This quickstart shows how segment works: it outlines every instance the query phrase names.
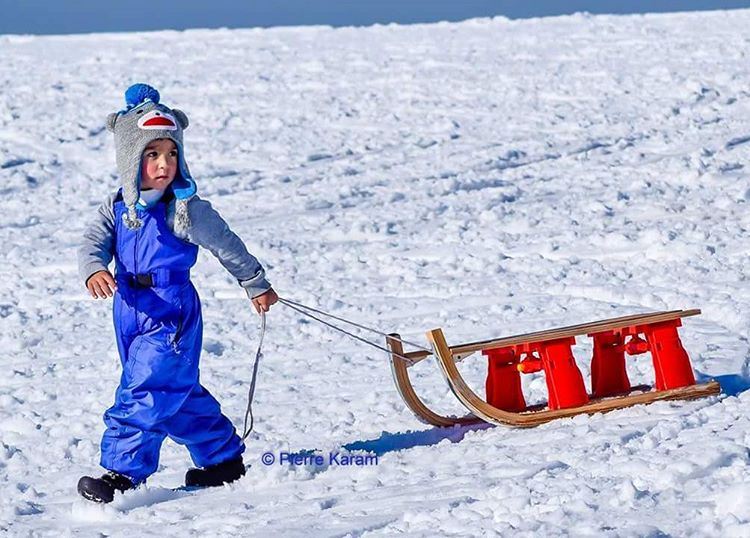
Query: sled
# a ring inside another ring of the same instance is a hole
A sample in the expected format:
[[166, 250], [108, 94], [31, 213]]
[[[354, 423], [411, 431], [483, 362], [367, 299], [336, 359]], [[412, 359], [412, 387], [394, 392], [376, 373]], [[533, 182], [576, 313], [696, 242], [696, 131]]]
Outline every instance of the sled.
[[[532, 427], [557, 419], [583, 414], [601, 413], [632, 406], [666, 400], [690, 400], [718, 394], [721, 386], [714, 380], [697, 384], [687, 353], [681, 343], [677, 329], [682, 326], [682, 318], [698, 315], [702, 311], [693, 309], [639, 314], [485, 341], [449, 346], [441, 329], [433, 329], [426, 334], [434, 352], [418, 351], [404, 353], [400, 336], [394, 332], [386, 340], [390, 352], [392, 373], [399, 393], [409, 409], [424, 423], [441, 427], [485, 421], [492, 424], [519, 427]], [[409, 377], [408, 368], [434, 354], [442, 373], [453, 393], [471, 413], [463, 417], [445, 416], [431, 410], [417, 394]], [[480, 351], [488, 360], [488, 373], [485, 387], [486, 399], [479, 397], [463, 379], [456, 363]], [[631, 386], [626, 369], [626, 355], [638, 355], [650, 352], [655, 374], [654, 386], [643, 385]], [[521, 387], [521, 375], [543, 370], [548, 391], [548, 400], [545, 404], [527, 405]], [[577, 337], [593, 338], [593, 355], [591, 363], [591, 394], [587, 391], [572, 352]]]

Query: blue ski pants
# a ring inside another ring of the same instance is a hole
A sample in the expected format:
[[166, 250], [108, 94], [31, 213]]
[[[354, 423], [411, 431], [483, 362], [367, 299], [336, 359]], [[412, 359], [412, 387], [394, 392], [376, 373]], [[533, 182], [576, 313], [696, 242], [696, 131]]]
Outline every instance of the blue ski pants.
[[[117, 345], [122, 365], [122, 373], [114, 404], [104, 415], [106, 428], [101, 445], [101, 463], [104, 468], [121, 473], [139, 484], [157, 470], [161, 445], [166, 437], [186, 446], [195, 465], [205, 467], [239, 457], [244, 450], [244, 445], [227, 417], [222, 414], [219, 404], [201, 384], [199, 378], [199, 358], [202, 345], [201, 305], [196, 291], [189, 279], [189, 268], [195, 262], [197, 247], [165, 233], [163, 203], [142, 212], [143, 227], [136, 231], [119, 225], [124, 206], [116, 206], [117, 222], [116, 237], [117, 289], [114, 300], [113, 315]], [[165, 266], [165, 259], [171, 268]]]

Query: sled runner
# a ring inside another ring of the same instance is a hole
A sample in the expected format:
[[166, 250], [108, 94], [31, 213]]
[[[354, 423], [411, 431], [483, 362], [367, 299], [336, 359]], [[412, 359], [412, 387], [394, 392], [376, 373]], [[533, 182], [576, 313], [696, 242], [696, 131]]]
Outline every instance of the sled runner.
[[[426, 333], [434, 352], [420, 351], [404, 353], [399, 334], [392, 334], [386, 340], [391, 353], [391, 368], [398, 391], [408, 407], [421, 421], [438, 427], [482, 421], [499, 425], [531, 427], [556, 419], [582, 414], [591, 414], [664, 400], [696, 399], [720, 393], [719, 384], [713, 380], [697, 385], [690, 361], [677, 333], [682, 318], [701, 314], [699, 309], [639, 314], [492, 340], [449, 346], [441, 329], [434, 329]], [[434, 412], [418, 397], [409, 377], [408, 368], [434, 354], [450, 389], [471, 413], [464, 417], [444, 416]], [[455, 363], [479, 351], [488, 358], [486, 400], [480, 397], [466, 384]], [[626, 355], [637, 355], [650, 352], [655, 372], [655, 386], [631, 386], [626, 369]], [[521, 374], [544, 371], [549, 398], [546, 404], [528, 406], [521, 389]], [[593, 338], [593, 355], [591, 365], [591, 395], [586, 390], [583, 379], [573, 356], [572, 347], [581, 335]]]

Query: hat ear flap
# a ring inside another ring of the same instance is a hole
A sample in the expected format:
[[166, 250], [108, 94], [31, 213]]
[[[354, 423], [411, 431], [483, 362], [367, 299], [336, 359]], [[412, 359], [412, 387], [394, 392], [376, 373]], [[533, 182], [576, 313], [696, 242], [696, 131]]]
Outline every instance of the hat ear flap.
[[180, 124], [180, 125], [183, 130], [187, 128], [189, 124], [188, 116], [182, 111], [178, 109], [172, 109], [172, 112]]
[[117, 119], [119, 115], [119, 113], [110, 113], [107, 118], [107, 128], [110, 132], [114, 132]]

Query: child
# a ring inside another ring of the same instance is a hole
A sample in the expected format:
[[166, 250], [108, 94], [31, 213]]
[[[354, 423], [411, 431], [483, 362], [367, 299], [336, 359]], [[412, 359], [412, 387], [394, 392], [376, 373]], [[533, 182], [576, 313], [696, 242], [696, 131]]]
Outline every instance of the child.
[[[266, 311], [279, 299], [266, 278], [264, 269], [209, 203], [196, 196], [196, 185], [187, 167], [182, 139], [189, 120], [183, 112], [160, 104], [159, 92], [147, 85], [138, 83], [125, 91], [127, 109], [108, 115], [108, 129], [114, 133], [117, 163], [123, 186], [100, 206], [95, 221], [87, 228], [78, 257], [80, 274], [93, 298], [114, 297], [113, 314], [116, 338], [123, 370], [114, 405], [103, 415], [106, 427], [101, 444], [101, 465], [109, 471], [100, 478], [82, 477], [77, 488], [85, 498], [98, 502], [112, 502], [116, 489], [123, 492], [136, 487], [157, 470], [160, 447], [166, 436], [187, 447], [197, 468], [188, 471], [185, 478], [186, 486], [218, 486], [238, 479], [246, 473], [241, 455], [245, 447], [229, 420], [221, 412], [219, 404], [200, 383], [198, 365], [202, 342], [202, 322], [199, 298], [188, 276], [196, 260], [199, 245], [210, 250], [246, 291], [258, 313]], [[115, 257], [115, 277], [106, 268]]]

